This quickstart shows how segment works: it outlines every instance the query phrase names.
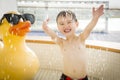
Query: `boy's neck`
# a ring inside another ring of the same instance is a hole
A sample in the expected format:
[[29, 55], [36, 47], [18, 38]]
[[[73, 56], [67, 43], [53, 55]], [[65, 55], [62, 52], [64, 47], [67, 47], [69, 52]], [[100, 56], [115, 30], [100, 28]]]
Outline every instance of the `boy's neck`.
[[70, 35], [72, 36], [67, 36], [66, 39], [68, 41], [73, 41], [76, 37], [76, 35]]

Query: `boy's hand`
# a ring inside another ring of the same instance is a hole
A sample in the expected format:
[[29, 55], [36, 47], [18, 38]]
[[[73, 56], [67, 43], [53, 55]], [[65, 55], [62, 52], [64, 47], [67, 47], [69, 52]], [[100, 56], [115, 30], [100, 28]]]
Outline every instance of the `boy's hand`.
[[49, 17], [48, 19], [44, 20], [42, 25], [43, 29], [46, 29], [48, 27]]
[[95, 10], [94, 6], [92, 10], [93, 16], [94, 18], [98, 18], [105, 13], [103, 11], [104, 7], [102, 4], [98, 9]]
[[57, 37], [56, 33], [50, 28], [48, 26], [49, 18], [46, 18], [43, 22], [42, 27], [45, 33], [49, 35], [53, 40]]

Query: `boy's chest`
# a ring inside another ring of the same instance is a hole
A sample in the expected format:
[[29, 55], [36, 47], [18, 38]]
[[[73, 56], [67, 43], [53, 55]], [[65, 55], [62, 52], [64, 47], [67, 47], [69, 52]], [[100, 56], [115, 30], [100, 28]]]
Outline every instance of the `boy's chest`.
[[81, 53], [84, 53], [85, 49], [85, 46], [82, 44], [77, 42], [74, 42], [70, 43], [64, 43], [62, 47], [61, 48], [62, 52], [65, 54], [77, 54], [77, 55]]
[[67, 49], [82, 49], [80, 48], [84, 47], [83, 43], [79, 42], [81, 41], [76, 40], [74, 41], [70, 41], [72, 42], [67, 41], [63, 41], [62, 48]]

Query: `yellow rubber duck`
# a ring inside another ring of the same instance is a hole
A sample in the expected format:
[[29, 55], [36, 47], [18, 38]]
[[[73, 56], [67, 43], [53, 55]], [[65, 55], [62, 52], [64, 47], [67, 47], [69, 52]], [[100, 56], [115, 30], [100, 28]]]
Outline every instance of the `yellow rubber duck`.
[[0, 40], [0, 51], [1, 51], [3, 47], [3, 44]]
[[2, 49], [0, 51], [0, 80], [33, 80], [35, 76], [40, 68], [39, 60], [38, 59], [35, 53], [30, 49], [28, 47], [26, 44], [25, 39], [26, 34], [30, 31], [30, 27], [31, 25], [30, 21], [24, 20], [23, 20], [21, 15], [17, 15], [17, 13], [15, 12], [11, 12], [6, 14], [5, 14], [2, 19], [0, 23], [0, 36], [2, 37], [3, 45]]

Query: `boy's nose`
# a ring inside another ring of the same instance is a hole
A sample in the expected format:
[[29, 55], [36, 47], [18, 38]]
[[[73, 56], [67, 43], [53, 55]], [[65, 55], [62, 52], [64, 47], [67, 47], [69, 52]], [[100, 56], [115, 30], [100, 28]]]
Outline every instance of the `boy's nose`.
[[69, 27], [69, 24], [66, 23], [64, 26], [65, 28]]

